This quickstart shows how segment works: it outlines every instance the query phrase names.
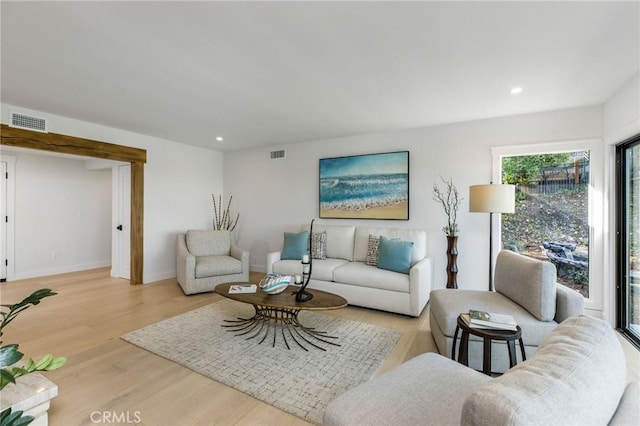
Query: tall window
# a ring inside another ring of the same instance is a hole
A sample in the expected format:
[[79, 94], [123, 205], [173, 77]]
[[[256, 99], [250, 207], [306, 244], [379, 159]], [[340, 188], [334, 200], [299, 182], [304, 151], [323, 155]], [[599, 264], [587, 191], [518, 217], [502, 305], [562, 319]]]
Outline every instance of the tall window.
[[589, 264], [590, 242], [589, 209], [590, 151], [574, 151], [502, 157], [502, 182], [516, 185], [516, 213], [502, 216], [502, 244], [504, 248], [519, 252], [530, 257], [551, 262], [556, 266], [558, 282], [581, 293], [585, 298], [589, 298]]
[[[504, 214], [500, 216], [499, 239], [503, 248], [510, 248], [530, 256], [555, 263], [558, 271], [558, 281], [584, 295], [584, 308], [596, 316], [604, 307], [604, 252], [605, 233], [604, 224], [604, 169], [604, 146], [601, 139], [578, 140], [536, 144], [492, 147], [493, 166], [492, 181], [497, 182], [519, 179], [515, 214]], [[527, 165], [534, 167], [526, 167], [528, 179], [518, 178], [516, 171]]]
[[616, 258], [618, 267], [617, 280], [617, 317], [618, 326], [636, 345], [640, 346], [640, 134], [617, 146], [617, 208], [618, 218], [617, 223], [618, 247]]

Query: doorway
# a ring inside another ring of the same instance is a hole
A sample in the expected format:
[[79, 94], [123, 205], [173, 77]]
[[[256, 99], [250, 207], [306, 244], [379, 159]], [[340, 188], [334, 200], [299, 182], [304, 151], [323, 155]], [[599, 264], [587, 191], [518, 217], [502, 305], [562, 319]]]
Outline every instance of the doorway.
[[0, 189], [0, 272], [0, 282], [4, 282], [12, 277], [13, 265], [9, 260], [14, 258], [14, 249], [13, 245], [14, 233], [13, 223], [15, 222], [14, 205], [13, 201], [15, 190], [14, 180], [16, 157], [3, 154], [0, 163], [1, 170]]
[[121, 278], [130, 279], [131, 268], [130, 267], [130, 237], [131, 223], [130, 219], [131, 211], [131, 164], [119, 165], [114, 167], [114, 188], [115, 192], [114, 203], [114, 223], [112, 267], [112, 276]]
[[[111, 161], [96, 161], [88, 157], [81, 157], [10, 147], [2, 147], [0, 162], [0, 241], [0, 261], [2, 282], [47, 275], [115, 265], [116, 245], [122, 247], [119, 259], [123, 269], [117, 275], [112, 271], [111, 276], [130, 279], [130, 193], [130, 164]], [[30, 207], [25, 204], [26, 200], [35, 197], [41, 198], [42, 194], [40, 182], [44, 180], [52, 182], [50, 189], [59, 188], [60, 192], [55, 193], [54, 200], [64, 200], [62, 205], [52, 200], [53, 209], [65, 209], [83, 216], [82, 221], [70, 228], [68, 223], [55, 224], [61, 218], [53, 213], [54, 221], [43, 221], [33, 215], [34, 208], [41, 209], [42, 205]], [[59, 263], [38, 257], [46, 246], [51, 250], [50, 241], [60, 240], [59, 229], [68, 229], [69, 240], [64, 241], [65, 245], [90, 241], [90, 247], [96, 249], [95, 257], [76, 259], [77, 251], [65, 249], [60, 252], [52, 251], [52, 260], [60, 253], [63, 260]], [[35, 248], [33, 244], [24, 244], [34, 238], [29, 231], [35, 227], [44, 235], [50, 236]], [[78, 191], [89, 191], [92, 198], [77, 198]], [[70, 183], [72, 178], [93, 183], [80, 185]], [[123, 232], [112, 232], [120, 222], [127, 229]], [[70, 169], [69, 175], [55, 172], [50, 176], [51, 170], [63, 170]], [[28, 263], [23, 260], [33, 257], [39, 261]], [[124, 177], [119, 189], [118, 173]], [[16, 263], [20, 255], [22, 259], [22, 267]], [[108, 176], [110, 183], [107, 187], [104, 179]], [[21, 249], [16, 253], [16, 244], [21, 244]], [[20, 240], [16, 242], [15, 235], [20, 235]], [[119, 167], [123, 167], [126, 172], [118, 171]], [[87, 227], [87, 223], [92, 224], [91, 231]], [[105, 253], [106, 243], [109, 251]], [[96, 172], [102, 177], [95, 177]]]
[[616, 254], [617, 274], [616, 284], [617, 308], [617, 327], [623, 331], [621, 332], [638, 346], [640, 346], [640, 134], [620, 144], [616, 148], [617, 159], [616, 163], [617, 185], [616, 205], [618, 249]]
[[7, 223], [8, 219], [7, 204], [7, 190], [8, 166], [6, 161], [0, 161], [0, 217], [1, 221], [0, 226], [0, 282], [5, 282], [7, 279], [7, 268], [8, 264], [7, 249]]
[[135, 285], [143, 283], [143, 263], [144, 258], [143, 247], [144, 212], [144, 166], [146, 162], [146, 150], [54, 133], [43, 133], [10, 127], [5, 124], [1, 124], [0, 144], [9, 146], [41, 150], [99, 158], [103, 159], [127, 162], [131, 164], [131, 228], [130, 235], [131, 257], [131, 273], [130, 284]]

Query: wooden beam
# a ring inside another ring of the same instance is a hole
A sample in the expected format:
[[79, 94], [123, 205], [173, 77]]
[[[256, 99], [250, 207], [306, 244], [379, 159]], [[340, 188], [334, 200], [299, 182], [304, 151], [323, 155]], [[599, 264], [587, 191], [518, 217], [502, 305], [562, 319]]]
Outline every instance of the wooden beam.
[[146, 161], [146, 150], [54, 133], [44, 133], [14, 128], [1, 124], [0, 129], [0, 144], [8, 146], [62, 153], [131, 163], [131, 249], [130, 256], [131, 268], [130, 285], [143, 284], [143, 273], [144, 257], [143, 250], [144, 208], [144, 165]]
[[1, 127], [2, 141], [3, 145], [34, 149], [106, 159], [133, 163], [135, 162], [146, 163], [146, 150], [87, 139], [53, 133], [44, 133], [10, 127], [2, 123]]
[[143, 239], [144, 217], [144, 164], [137, 162], [131, 164], [131, 230], [130, 235], [131, 257], [131, 284], [142, 284], [143, 280]]

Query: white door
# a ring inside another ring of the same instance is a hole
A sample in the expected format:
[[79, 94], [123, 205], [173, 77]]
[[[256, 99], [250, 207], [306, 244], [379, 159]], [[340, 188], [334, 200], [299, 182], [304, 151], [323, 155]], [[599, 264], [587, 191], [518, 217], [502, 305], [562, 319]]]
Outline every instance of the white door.
[[118, 166], [118, 194], [117, 223], [116, 230], [117, 234], [116, 238], [117, 250], [117, 276], [123, 278], [130, 279], [130, 230], [131, 208], [131, 164]]
[[7, 162], [2, 161], [0, 164], [1, 171], [0, 184], [0, 252], [0, 281], [4, 282], [7, 278], [7, 223], [8, 217], [7, 204], [8, 200], [7, 193], [7, 174], [8, 170], [7, 166]]

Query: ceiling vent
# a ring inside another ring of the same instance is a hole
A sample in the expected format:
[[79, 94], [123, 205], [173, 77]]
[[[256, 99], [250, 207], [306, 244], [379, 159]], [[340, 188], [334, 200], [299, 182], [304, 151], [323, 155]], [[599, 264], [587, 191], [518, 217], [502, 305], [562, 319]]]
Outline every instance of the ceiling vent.
[[270, 154], [270, 159], [276, 159], [285, 158], [285, 150], [278, 150], [276, 151], [271, 151]]
[[47, 123], [46, 119], [40, 118], [12, 112], [10, 115], [10, 127], [18, 128], [28, 130], [36, 131], [46, 133], [48, 132], [47, 127]]

